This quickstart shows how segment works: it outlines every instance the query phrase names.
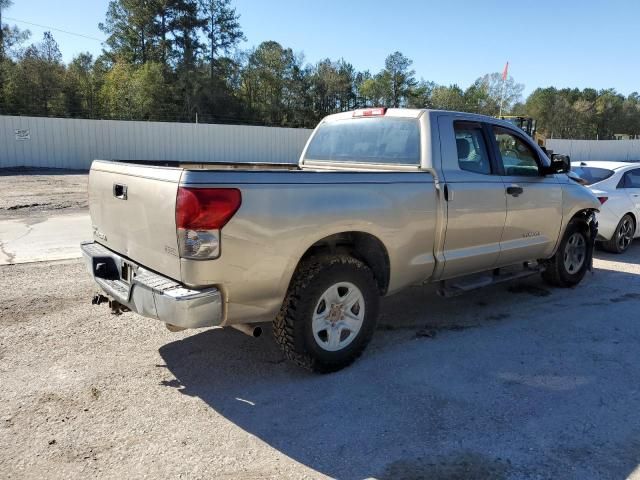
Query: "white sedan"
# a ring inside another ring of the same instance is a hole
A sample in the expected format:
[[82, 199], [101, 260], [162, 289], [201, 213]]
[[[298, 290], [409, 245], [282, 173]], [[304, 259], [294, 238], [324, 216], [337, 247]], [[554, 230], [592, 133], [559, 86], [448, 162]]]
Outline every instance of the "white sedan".
[[571, 171], [578, 175], [599, 199], [602, 205], [600, 212], [597, 216], [598, 222], [598, 240], [604, 249], [616, 253], [621, 253], [627, 250], [633, 239], [640, 235], [639, 223], [640, 215], [640, 163], [604, 161], [586, 161], [582, 162], [572, 162]]

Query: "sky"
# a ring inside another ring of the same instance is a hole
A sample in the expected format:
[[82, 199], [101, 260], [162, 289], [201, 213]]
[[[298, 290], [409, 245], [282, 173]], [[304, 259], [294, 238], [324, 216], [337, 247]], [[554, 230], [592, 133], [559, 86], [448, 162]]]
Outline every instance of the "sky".
[[[343, 58], [360, 70], [380, 71], [387, 55], [397, 50], [412, 59], [416, 77], [442, 84], [457, 84], [464, 89], [485, 73], [502, 72], [506, 61], [510, 62], [509, 73], [517, 82], [525, 85], [525, 95], [540, 87], [614, 88], [625, 95], [640, 90], [640, 62], [637, 55], [637, 36], [640, 2], [636, 0], [540, 0], [530, 1], [486, 0], [394, 0], [231, 0], [240, 15], [240, 23], [247, 39], [240, 48], [249, 48], [267, 40], [274, 40], [304, 56], [306, 62], [313, 63], [325, 58]], [[31, 30], [33, 40], [38, 40], [47, 29], [13, 20], [45, 25], [51, 29], [67, 62], [78, 53], [88, 51], [96, 55], [101, 52], [104, 35], [97, 26], [104, 18], [109, 0], [14, 0], [14, 5], [3, 13], [3, 21]], [[96, 39], [84, 38], [57, 31], [52, 28], [85, 35]]]

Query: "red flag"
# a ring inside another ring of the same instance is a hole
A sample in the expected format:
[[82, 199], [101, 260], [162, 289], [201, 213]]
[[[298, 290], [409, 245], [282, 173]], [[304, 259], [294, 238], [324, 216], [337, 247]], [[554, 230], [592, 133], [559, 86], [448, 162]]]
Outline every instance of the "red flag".
[[507, 62], [504, 68], [502, 75], [502, 79], [504, 82], [507, 78], [509, 65], [509, 62]]

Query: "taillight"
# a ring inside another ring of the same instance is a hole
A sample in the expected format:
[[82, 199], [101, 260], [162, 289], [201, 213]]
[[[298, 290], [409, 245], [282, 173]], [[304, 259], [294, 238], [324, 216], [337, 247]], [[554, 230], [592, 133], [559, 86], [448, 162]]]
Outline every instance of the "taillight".
[[609, 198], [604, 196], [601, 196], [597, 197], [600, 202], [601, 205], [605, 203], [608, 199]]
[[179, 187], [177, 196], [176, 209], [176, 223], [180, 256], [184, 258], [201, 259], [217, 258], [220, 254], [220, 231], [233, 216], [241, 206], [241, 194], [238, 189], [216, 188], [199, 188]]

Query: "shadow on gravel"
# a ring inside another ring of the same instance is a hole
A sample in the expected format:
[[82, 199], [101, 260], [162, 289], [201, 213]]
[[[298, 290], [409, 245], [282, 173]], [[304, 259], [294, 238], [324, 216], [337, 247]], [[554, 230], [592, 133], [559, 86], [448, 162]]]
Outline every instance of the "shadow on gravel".
[[640, 239], [635, 239], [626, 252], [621, 254], [617, 254], [605, 251], [598, 245], [594, 254], [594, 258], [614, 262], [619, 262], [640, 265]]
[[[311, 375], [284, 361], [269, 332], [257, 341], [233, 330], [210, 330], [163, 346], [159, 352], [176, 379], [163, 384], [186, 395], [198, 397], [224, 417], [294, 460], [330, 477], [393, 479], [626, 478], [640, 463], [640, 375], [637, 358], [640, 325], [622, 312], [640, 307], [637, 297], [608, 302], [606, 311], [581, 304], [611, 284], [640, 288], [640, 276], [604, 270], [589, 278], [581, 289], [553, 290], [541, 297], [542, 282], [537, 279], [496, 287], [456, 299], [440, 299], [428, 288], [413, 289], [383, 301], [381, 327], [365, 355], [349, 369], [325, 376]], [[609, 297], [616, 298], [626, 295], [610, 287]], [[419, 334], [427, 329], [439, 332], [436, 338]]]

